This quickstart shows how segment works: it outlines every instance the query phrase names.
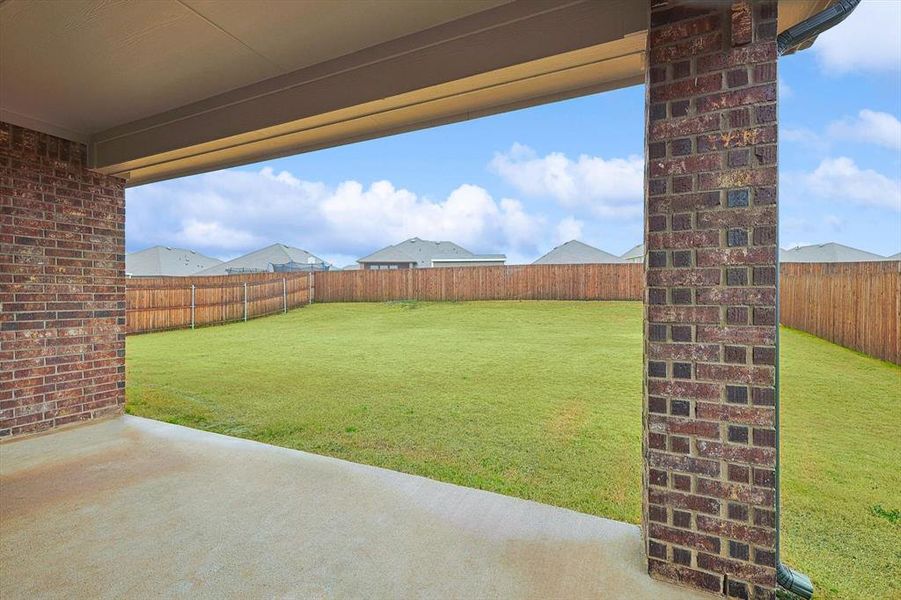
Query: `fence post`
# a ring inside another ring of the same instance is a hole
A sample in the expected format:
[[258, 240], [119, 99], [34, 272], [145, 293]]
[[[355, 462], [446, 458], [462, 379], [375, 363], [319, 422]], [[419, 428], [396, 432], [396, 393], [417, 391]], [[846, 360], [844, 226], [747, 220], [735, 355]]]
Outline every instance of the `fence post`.
[[314, 295], [314, 273], [312, 270], [309, 272], [308, 291], [308, 303], [311, 304], [313, 303]]
[[287, 277], [283, 278], [283, 295], [284, 313], [287, 313], [288, 306], [287, 305]]
[[247, 321], [248, 313], [248, 307], [247, 286], [247, 282], [245, 281], [243, 285], [244, 291], [244, 321], [246, 322]]
[[194, 330], [195, 328], [195, 286], [193, 283], [191, 286], [191, 329]]

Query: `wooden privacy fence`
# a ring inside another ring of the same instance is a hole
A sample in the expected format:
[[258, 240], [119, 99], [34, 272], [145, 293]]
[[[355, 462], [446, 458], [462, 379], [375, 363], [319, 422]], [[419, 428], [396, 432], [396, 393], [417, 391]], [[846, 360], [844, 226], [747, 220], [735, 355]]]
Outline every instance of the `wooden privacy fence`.
[[639, 263], [618, 264], [528, 265], [388, 270], [365, 270], [320, 272], [315, 275], [315, 302], [376, 302], [398, 300], [444, 301], [497, 300], [641, 300], [643, 285], [643, 266]]
[[836, 343], [901, 365], [901, 261], [849, 263], [785, 263], [781, 265], [780, 290], [780, 309], [781, 321], [784, 325], [802, 330]]
[[126, 286], [126, 333], [135, 333], [184, 328], [242, 320], [286, 311], [310, 303], [310, 273], [257, 273], [231, 276], [133, 278], [128, 280]]
[[[384, 270], [335, 271], [310, 273], [265, 273], [209, 277], [134, 278], [127, 281], [127, 333], [136, 333], [235, 321], [280, 312], [312, 302], [378, 302], [402, 300], [445, 301], [492, 300], [641, 300], [643, 295], [643, 265], [639, 263], [620, 264], [536, 265]], [[901, 364], [901, 261], [852, 263], [786, 263], [781, 265], [780, 306], [782, 323], [870, 355]]]

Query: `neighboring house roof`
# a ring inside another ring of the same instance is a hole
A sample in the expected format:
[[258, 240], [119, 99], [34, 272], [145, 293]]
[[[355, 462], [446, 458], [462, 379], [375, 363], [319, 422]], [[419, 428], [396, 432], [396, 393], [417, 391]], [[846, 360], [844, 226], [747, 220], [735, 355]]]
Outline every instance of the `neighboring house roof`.
[[898, 252], [898, 253], [891, 255], [886, 258], [886, 260], [901, 260], [901, 252]]
[[837, 243], [832, 242], [823, 244], [804, 246], [800, 246], [787, 250], [780, 250], [780, 262], [812, 263], [829, 262], [846, 262], [879, 261], [886, 259], [882, 256]]
[[464, 257], [471, 258], [475, 256], [473, 253], [450, 241], [432, 241], [419, 239], [414, 237], [394, 245], [386, 247], [356, 261], [361, 264], [372, 263], [414, 263], [419, 267], [430, 267], [433, 258], [449, 258]]
[[640, 243], [635, 246], [620, 256], [624, 261], [631, 262], [635, 262], [642, 261], [644, 257], [644, 244]]
[[342, 270], [346, 271], [353, 270], [359, 270], [362, 268], [361, 267], [358, 263], [354, 263], [346, 266], [341, 269]]
[[143, 250], [127, 254], [125, 258], [125, 270], [127, 275], [139, 277], [144, 276], [188, 276], [221, 263], [219, 259], [206, 256], [192, 250], [162, 246], [154, 246]]
[[614, 255], [589, 245], [577, 240], [571, 240], [557, 247], [533, 262], [533, 264], [581, 264], [604, 263], [622, 263], [623, 259]]
[[279, 265], [293, 262], [297, 263], [310, 264], [310, 258], [314, 259], [313, 263], [328, 264], [324, 260], [304, 250], [277, 243], [249, 253], [231, 260], [200, 271], [197, 275], [227, 275], [229, 271], [236, 272], [265, 272], [270, 270], [270, 265]]
[[322, 271], [326, 271], [331, 270], [332, 266], [328, 263], [322, 261], [314, 260], [315, 261], [305, 263], [292, 261], [284, 263], [274, 263], [270, 265], [273, 272], [280, 272], [284, 273], [289, 272], [299, 272]]

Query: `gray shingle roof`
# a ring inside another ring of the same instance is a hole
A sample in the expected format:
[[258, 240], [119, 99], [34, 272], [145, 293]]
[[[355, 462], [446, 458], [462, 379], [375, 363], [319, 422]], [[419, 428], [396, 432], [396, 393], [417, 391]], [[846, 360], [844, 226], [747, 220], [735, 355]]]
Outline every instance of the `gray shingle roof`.
[[638, 262], [643, 261], [644, 255], [644, 244], [640, 243], [635, 246], [620, 256], [624, 261], [629, 262]]
[[157, 276], [188, 276], [221, 263], [219, 259], [209, 257], [188, 249], [159, 246], [149, 248], [127, 254], [125, 258], [125, 270], [127, 275], [138, 277]]
[[386, 247], [357, 260], [358, 263], [416, 263], [417, 267], [430, 267], [433, 258], [475, 257], [473, 253], [450, 241], [432, 241], [412, 238], [396, 244]]
[[887, 257], [887, 260], [901, 260], [901, 252], [898, 252], [898, 253], [891, 255]]
[[837, 243], [831, 242], [823, 244], [804, 246], [800, 246], [787, 250], [780, 250], [780, 262], [812, 263], [831, 262], [853, 262], [886, 260], [882, 256]]
[[533, 264], [585, 264], [608, 263], [623, 263], [623, 259], [614, 255], [589, 245], [577, 240], [572, 240], [554, 248], [543, 256], [536, 260]]
[[311, 257], [318, 263], [326, 263], [322, 259], [304, 250], [277, 243], [203, 270], [197, 275], [227, 275], [229, 269], [249, 271], [270, 271], [270, 264], [283, 264], [291, 262], [308, 264]]

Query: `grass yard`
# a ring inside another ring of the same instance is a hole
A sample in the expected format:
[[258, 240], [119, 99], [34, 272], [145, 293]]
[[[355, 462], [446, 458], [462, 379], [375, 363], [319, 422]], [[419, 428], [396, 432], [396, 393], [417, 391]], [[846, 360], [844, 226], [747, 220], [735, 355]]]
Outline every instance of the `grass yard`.
[[[388, 468], [534, 500], [638, 524], [641, 498], [641, 304], [633, 302], [475, 302], [455, 303], [321, 304], [281, 315], [233, 325], [129, 337], [127, 343], [127, 411], [133, 414]], [[897, 598], [901, 593], [901, 471], [901, 369], [799, 332], [782, 330], [782, 371], [783, 559], [813, 576], [819, 598]]]

